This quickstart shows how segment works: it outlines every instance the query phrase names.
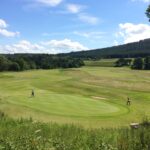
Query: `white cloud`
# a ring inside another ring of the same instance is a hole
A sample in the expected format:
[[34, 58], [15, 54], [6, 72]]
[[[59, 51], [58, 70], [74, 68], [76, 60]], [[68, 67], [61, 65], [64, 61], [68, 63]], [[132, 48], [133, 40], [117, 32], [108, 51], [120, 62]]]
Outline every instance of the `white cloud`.
[[[67, 3], [63, 6], [65, 6], [64, 9], [65, 10], [62, 10], [50, 11], [51, 14], [60, 14], [64, 15], [69, 14], [73, 14], [77, 16], [75, 17], [79, 18], [77, 19], [85, 23], [92, 24], [90, 25], [95, 25], [99, 23], [99, 18], [98, 18], [87, 13], [83, 12], [83, 10], [87, 8], [87, 6], [78, 4], [71, 3]], [[41, 6], [39, 5], [37, 4], [41, 4], [47, 6], [56, 6], [63, 2], [65, 0], [33, 0], [37, 3], [34, 4], [37, 6]]]
[[73, 34], [81, 36], [85, 38], [98, 39], [103, 38], [103, 37], [105, 33], [105, 32], [96, 31], [92, 32], [84, 32], [74, 31]]
[[6, 22], [2, 19], [0, 19], [0, 28], [6, 28], [7, 26]]
[[37, 43], [32, 43], [28, 41], [24, 40], [21, 41], [15, 44], [7, 45], [0, 45], [0, 53], [46, 53], [53, 54], [60, 53], [64, 53], [72, 51], [77, 51], [84, 50], [88, 49], [88, 48], [84, 46], [80, 43], [75, 41], [71, 41], [70, 39], [65, 39], [63, 40], [53, 40]]
[[141, 2], [148, 3], [150, 2], [150, 0], [132, 0], [133, 2], [137, 1]]
[[99, 18], [98, 18], [87, 13], [86, 13], [82, 11], [88, 7], [84, 5], [74, 4], [67, 4], [66, 6], [66, 10], [60, 13], [64, 14], [68, 14], [73, 13], [71, 14], [76, 14], [76, 15], [78, 19], [79, 20], [85, 23], [87, 23], [91, 25], [95, 25], [99, 23]]
[[116, 40], [114, 40], [114, 45], [117, 46], [119, 45], [119, 42]]
[[30, 53], [34, 52], [35, 53], [44, 52], [45, 48], [37, 44], [33, 44], [28, 41], [24, 40], [21, 41], [15, 44], [9, 45], [5, 45], [0, 47], [0, 53]]
[[119, 37], [123, 38], [125, 44], [126, 43], [134, 42], [148, 38], [150, 38], [150, 25], [146, 24], [135, 24], [129, 23], [125, 23], [123, 24], [119, 24], [119, 31], [116, 35], [117, 38], [121, 38]]
[[53, 40], [46, 42], [42, 42], [42, 44], [51, 48], [51, 49], [55, 49], [57, 53], [67, 52], [74, 51], [87, 50], [88, 48], [84, 46], [80, 43], [79, 42], [73, 41], [69, 39], [66, 39], [62, 40]]
[[66, 8], [68, 12], [76, 14], [77, 13], [81, 12], [83, 10], [84, 6], [76, 4], [68, 4], [67, 3]]
[[42, 5], [53, 7], [54, 7], [60, 4], [63, 0], [35, 0], [35, 2], [37, 2], [41, 4]]
[[8, 26], [7, 24], [4, 20], [0, 19], [0, 35], [7, 37], [14, 37], [20, 35], [20, 33], [19, 32], [15, 32], [9, 31], [6, 29]]
[[19, 51], [17, 50], [21, 51], [20, 50], [24, 52], [30, 53], [30, 51], [32, 51], [36, 53], [36, 52], [41, 51], [41, 53], [44, 49], [44, 47], [41, 47], [43, 46], [37, 44], [33, 44], [28, 41], [24, 40], [23, 40], [18, 43], [13, 45], [15, 51]]
[[95, 25], [99, 23], [99, 19], [98, 18], [85, 13], [81, 13], [83, 14], [79, 14], [79, 16], [78, 16], [81, 21], [92, 25]]
[[21, 34], [18, 32], [12, 32], [5, 29], [0, 29], [0, 35], [7, 37], [12, 37], [19, 36]]

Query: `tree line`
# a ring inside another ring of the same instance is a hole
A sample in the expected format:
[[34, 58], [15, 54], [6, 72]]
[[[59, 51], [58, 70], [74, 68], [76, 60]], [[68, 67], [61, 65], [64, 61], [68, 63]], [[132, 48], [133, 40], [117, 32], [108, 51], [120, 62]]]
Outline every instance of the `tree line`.
[[148, 56], [144, 58], [138, 57], [140, 58], [129, 59], [121, 58], [116, 61], [115, 64], [116, 67], [130, 66], [132, 69], [141, 70], [150, 70], [150, 56]]
[[33, 69], [47, 69], [64, 68], [76, 68], [80, 67], [84, 65], [84, 63], [81, 59], [68, 57], [60, 57], [55, 55], [41, 54], [14, 54], [10, 55], [0, 55], [0, 71], [21, 71]]
[[105, 58], [130, 58], [147, 57], [145, 56], [150, 55], [150, 39], [146, 39], [138, 42], [135, 42], [121, 45], [110, 47], [98, 49], [85, 51], [73, 52], [65, 54], [59, 54], [59, 56], [67, 56], [75, 58], [81, 58], [85, 60], [97, 60]]

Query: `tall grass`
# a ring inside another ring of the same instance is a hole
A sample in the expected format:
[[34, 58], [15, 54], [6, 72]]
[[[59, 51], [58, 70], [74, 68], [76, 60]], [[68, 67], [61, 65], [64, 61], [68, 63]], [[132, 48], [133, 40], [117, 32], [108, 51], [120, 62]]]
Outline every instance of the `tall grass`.
[[150, 126], [147, 124], [143, 124], [140, 128], [136, 129], [125, 128], [115, 129], [85, 129], [81, 127], [72, 125], [60, 125], [52, 123], [46, 123], [36, 122], [31, 119], [26, 120], [24, 119], [14, 120], [4, 116], [5, 115], [0, 115], [0, 150], [150, 150]]

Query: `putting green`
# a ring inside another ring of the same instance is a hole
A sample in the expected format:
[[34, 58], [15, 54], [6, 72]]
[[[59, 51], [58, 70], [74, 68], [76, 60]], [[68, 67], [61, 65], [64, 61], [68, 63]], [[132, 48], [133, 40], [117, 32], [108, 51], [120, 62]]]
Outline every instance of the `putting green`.
[[27, 96], [23, 94], [15, 95], [11, 97], [8, 97], [7, 102], [11, 103], [12, 104], [18, 105], [22, 107], [27, 107], [37, 111], [42, 111], [40, 112], [46, 113], [50, 115], [58, 116], [73, 117], [94, 117], [107, 116], [120, 115], [118, 114], [123, 113], [127, 110], [125, 108], [118, 105], [116, 105], [112, 103], [106, 102], [102, 100], [95, 100], [95, 99], [78, 96], [75, 96], [60, 94], [49, 93], [44, 91], [40, 91], [36, 90], [37, 95], [34, 98], [28, 97]]

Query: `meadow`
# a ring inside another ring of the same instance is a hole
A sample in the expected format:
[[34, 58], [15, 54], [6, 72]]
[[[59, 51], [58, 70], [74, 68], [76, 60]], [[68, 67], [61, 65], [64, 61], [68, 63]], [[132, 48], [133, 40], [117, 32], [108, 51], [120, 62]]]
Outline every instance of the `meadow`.
[[115, 128], [103, 129], [86, 129], [75, 125], [71, 125], [67, 124], [62, 125], [51, 123], [46, 123], [36, 122], [30, 118], [29, 120], [23, 119], [15, 120], [11, 119], [6, 116], [0, 111], [0, 150], [150, 150], [150, 122], [147, 120], [144, 121], [138, 129], [121, 128], [113, 129]]
[[[86, 66], [78, 69], [65, 69], [43, 70], [36, 70], [20, 72], [4, 72], [0, 73], [0, 111], [4, 112], [8, 116], [15, 119], [21, 118], [33, 118], [34, 121], [51, 122], [61, 124], [72, 124], [84, 127], [85, 128], [107, 128], [128, 127], [133, 122], [140, 122], [144, 116], [150, 116], [150, 77], [150, 71], [144, 71], [132, 70], [128, 68], [102, 67], [97, 66], [93, 67]], [[130, 97], [131, 101], [131, 106], [126, 106], [127, 97]], [[31, 91], [33, 88], [35, 92], [35, 97], [31, 97]]]

